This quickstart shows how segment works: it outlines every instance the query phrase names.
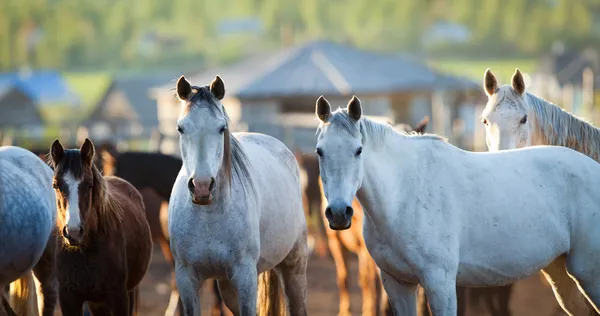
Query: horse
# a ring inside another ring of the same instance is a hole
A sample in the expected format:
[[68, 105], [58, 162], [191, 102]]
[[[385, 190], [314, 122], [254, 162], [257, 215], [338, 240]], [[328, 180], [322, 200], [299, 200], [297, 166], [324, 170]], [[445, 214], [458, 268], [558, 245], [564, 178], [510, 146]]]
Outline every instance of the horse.
[[[167, 208], [173, 186], [183, 162], [179, 158], [157, 152], [118, 152], [115, 147], [109, 144], [102, 144], [99, 149], [101, 164], [105, 175], [112, 175], [123, 179], [129, 182], [141, 191], [149, 188], [156, 192], [163, 200], [163, 204], [158, 213], [150, 213], [147, 206], [146, 214], [152, 233], [158, 241], [164, 257], [172, 266], [171, 281], [171, 293], [165, 316], [175, 316], [181, 309], [181, 304], [175, 281], [174, 263], [169, 244]], [[218, 290], [217, 281], [213, 280], [212, 290], [217, 300], [212, 307], [213, 314], [224, 315], [222, 299]]]
[[[183, 165], [174, 185], [170, 201], [168, 222], [171, 248], [176, 266], [176, 280], [182, 302], [184, 315], [199, 315], [200, 309], [199, 288], [206, 278], [216, 278], [225, 304], [236, 315], [249, 315], [283, 313], [285, 308], [283, 295], [287, 296], [290, 315], [306, 315], [306, 296], [307, 286], [306, 271], [308, 258], [307, 227], [303, 209], [299, 179], [299, 168], [293, 154], [282, 142], [268, 135], [253, 133], [229, 133], [229, 118], [221, 102], [225, 94], [225, 86], [219, 75], [207, 86], [194, 86], [182, 75], [176, 83], [176, 94], [182, 104], [177, 124]], [[285, 293], [281, 293], [280, 282], [282, 280]], [[260, 287], [260, 301], [257, 289], [257, 283]]]
[[456, 286], [496, 286], [512, 283], [545, 268], [560, 257], [565, 262], [569, 275], [576, 281], [597, 312], [600, 301], [600, 275], [595, 272], [600, 260], [600, 233], [597, 229], [600, 222], [597, 212], [600, 206], [600, 197], [596, 191], [600, 184], [600, 164], [578, 152], [564, 147], [540, 146], [496, 152], [468, 152], [447, 143], [446, 139], [436, 135], [411, 135], [397, 132], [389, 126], [362, 117], [362, 105], [355, 95], [345, 108], [332, 112], [329, 102], [321, 96], [317, 101], [316, 114], [320, 121], [317, 138], [317, 151], [324, 188], [328, 203], [326, 214], [331, 228], [341, 230], [350, 228], [353, 213], [352, 200], [356, 195], [366, 211], [363, 232], [367, 248], [380, 269], [384, 286], [396, 315], [414, 315], [416, 311], [416, 292], [418, 283], [424, 288], [433, 316], [457, 315]]
[[152, 253], [152, 241], [141, 195], [131, 184], [117, 177], [103, 177], [94, 164], [95, 149], [93, 144], [87, 137], [79, 149], [65, 149], [58, 139], [53, 142], [50, 153], [54, 174], [52, 184], [56, 198], [56, 226], [61, 235], [56, 255], [57, 272], [59, 283], [59, 301], [63, 315], [80, 315], [85, 302], [92, 314], [133, 315], [137, 313], [139, 298], [139, 284], [148, 269]]
[[[13, 146], [2, 146], [0, 150], [0, 238], [2, 245], [0, 249], [0, 315], [38, 315], [38, 312], [45, 316], [53, 315], [57, 298], [57, 284], [54, 276], [53, 239], [55, 196], [49, 187], [52, 181], [52, 173], [49, 167], [28, 150]], [[34, 274], [41, 284], [42, 304], [38, 305]], [[9, 287], [9, 297], [5, 297], [4, 288]]]
[[[318, 200], [321, 204], [319, 220], [326, 233], [328, 246], [336, 267], [337, 284], [339, 293], [339, 310], [338, 315], [350, 315], [350, 297], [348, 289], [348, 278], [347, 271], [348, 251], [356, 254], [358, 258], [359, 272], [358, 279], [362, 294], [362, 315], [378, 315], [380, 310], [386, 315], [389, 310], [387, 299], [379, 284], [379, 279], [377, 266], [367, 251], [362, 233], [362, 225], [363, 217], [362, 208], [355, 198], [353, 202], [354, 211], [353, 220], [357, 225], [347, 230], [338, 231], [329, 228], [324, 213], [326, 205], [326, 200], [323, 195], [322, 184], [319, 176], [318, 161], [311, 155], [296, 155], [301, 166], [313, 172], [312, 176], [317, 179], [317, 191], [320, 195]], [[423, 133], [429, 121], [429, 117], [427, 116], [413, 128], [408, 124], [399, 124], [394, 127], [409, 132]], [[311, 161], [317, 161], [316, 168], [309, 169]], [[309, 196], [310, 192], [307, 184], [305, 195]], [[427, 303], [424, 299], [425, 308]]]
[[[523, 76], [518, 67], [513, 75], [510, 85], [499, 86], [498, 81], [489, 68], [484, 73], [483, 87], [488, 97], [488, 101], [484, 110], [481, 115], [481, 120], [485, 127], [487, 146], [490, 151], [496, 151], [542, 145], [563, 146], [580, 152], [600, 163], [600, 129], [562, 109], [558, 106], [525, 91], [525, 84]], [[564, 311], [572, 315], [597, 315], [594, 309], [585, 298], [577, 289], [577, 285], [568, 274], [563, 257], [560, 257], [542, 272], [552, 287], [559, 304]]]

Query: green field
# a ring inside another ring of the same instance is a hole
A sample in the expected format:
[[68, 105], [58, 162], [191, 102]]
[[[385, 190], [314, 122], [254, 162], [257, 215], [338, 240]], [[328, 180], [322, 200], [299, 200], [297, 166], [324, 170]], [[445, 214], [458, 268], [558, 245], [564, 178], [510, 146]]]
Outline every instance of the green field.
[[486, 69], [490, 68], [500, 82], [500, 84], [510, 83], [510, 80], [516, 68], [518, 68], [524, 73], [536, 71], [538, 60], [534, 59], [513, 59], [511, 60], [478, 60], [474, 61], [464, 60], [433, 60], [428, 62], [429, 65], [443, 72], [455, 75], [464, 76], [477, 81], [483, 80], [483, 76]]

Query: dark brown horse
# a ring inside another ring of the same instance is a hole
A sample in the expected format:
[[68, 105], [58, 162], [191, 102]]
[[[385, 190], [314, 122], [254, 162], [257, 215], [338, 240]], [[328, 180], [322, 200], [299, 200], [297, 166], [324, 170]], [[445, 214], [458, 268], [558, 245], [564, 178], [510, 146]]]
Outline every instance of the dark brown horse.
[[56, 260], [59, 285], [59, 300], [63, 316], [81, 315], [84, 303], [87, 303], [92, 314], [131, 315], [136, 314], [139, 297], [139, 285], [148, 268], [152, 252], [152, 242], [141, 195], [131, 184], [117, 177], [103, 177], [93, 163], [95, 152], [92, 142], [87, 137], [80, 149], [65, 150], [58, 140], [53, 143], [51, 149], [51, 159], [54, 169], [53, 187], [55, 188], [57, 201], [57, 229], [60, 233], [61, 237], [57, 247]]
[[[170, 249], [167, 219], [167, 207], [173, 185], [182, 165], [182, 161], [178, 158], [160, 153], [150, 152], [118, 152], [114, 145], [106, 143], [99, 147], [100, 164], [105, 175], [117, 176], [129, 182], [139, 190], [152, 189], [162, 198], [163, 202], [159, 212], [147, 212], [148, 221], [153, 235], [157, 238], [165, 259], [171, 264], [172, 268], [171, 288], [172, 292], [169, 304], [165, 315], [175, 315], [181, 306], [174, 278], [174, 263]], [[218, 290], [217, 282], [213, 280], [213, 292], [217, 300], [212, 309], [213, 314], [221, 315], [225, 314], [225, 308]]]

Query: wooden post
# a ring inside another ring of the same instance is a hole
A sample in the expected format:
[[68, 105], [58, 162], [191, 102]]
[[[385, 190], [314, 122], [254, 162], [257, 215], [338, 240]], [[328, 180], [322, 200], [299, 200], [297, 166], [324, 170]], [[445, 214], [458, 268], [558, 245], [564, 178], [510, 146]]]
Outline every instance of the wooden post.
[[563, 98], [563, 108], [567, 111], [573, 113], [573, 109], [574, 109], [573, 105], [573, 101], [574, 95], [573, 86], [570, 84], [565, 84], [563, 88], [563, 94], [562, 92]]
[[594, 72], [590, 67], [586, 67], [583, 72], [582, 84], [583, 94], [583, 117], [587, 120], [591, 122], [592, 120], [592, 113], [594, 104]]
[[446, 122], [447, 120], [446, 115], [446, 111], [444, 102], [443, 97], [443, 91], [439, 90], [434, 90], [431, 95], [431, 101], [433, 128], [434, 133], [439, 135], [446, 136]]

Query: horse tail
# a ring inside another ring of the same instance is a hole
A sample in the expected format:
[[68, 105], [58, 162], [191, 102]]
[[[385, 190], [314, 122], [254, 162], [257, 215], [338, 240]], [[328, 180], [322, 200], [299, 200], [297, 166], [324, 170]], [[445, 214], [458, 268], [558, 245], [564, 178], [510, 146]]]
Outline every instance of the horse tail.
[[37, 294], [33, 274], [31, 270], [19, 279], [11, 283], [10, 285], [9, 304], [17, 315], [22, 316], [37, 316], [39, 313], [38, 309]]
[[286, 313], [285, 301], [279, 279], [276, 272], [271, 269], [260, 274], [258, 282], [259, 284], [258, 288], [259, 288], [258, 298], [259, 305], [257, 309], [258, 313], [257, 314], [261, 316], [274, 316], [285, 315]]

